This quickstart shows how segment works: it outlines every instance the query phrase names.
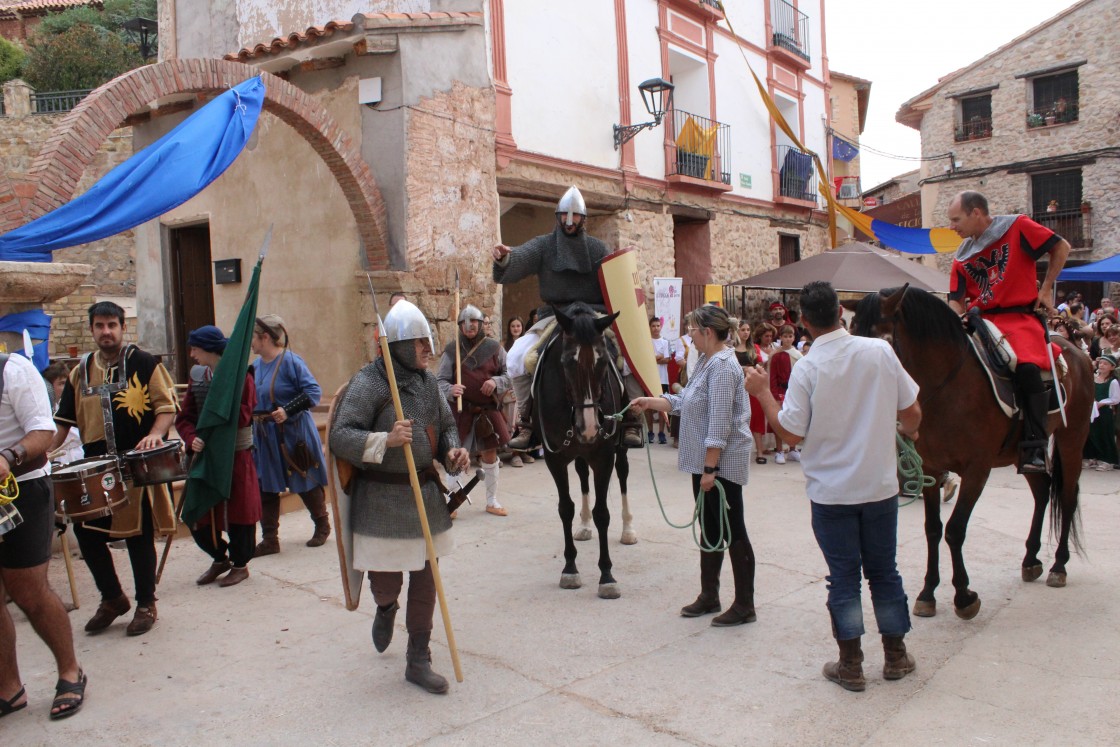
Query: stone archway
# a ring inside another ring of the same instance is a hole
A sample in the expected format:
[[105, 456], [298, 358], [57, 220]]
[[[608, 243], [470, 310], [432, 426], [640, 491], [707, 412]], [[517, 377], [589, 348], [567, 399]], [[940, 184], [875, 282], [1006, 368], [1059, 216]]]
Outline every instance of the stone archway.
[[311, 96], [282, 79], [237, 62], [209, 59], [169, 60], [133, 70], [96, 89], [60, 121], [36, 159], [26, 181], [14, 182], [6, 178], [0, 184], [0, 232], [11, 230], [70, 201], [83, 172], [107, 137], [130, 116], [147, 110], [149, 103], [174, 94], [219, 92], [259, 74], [266, 86], [264, 109], [294, 128], [324, 161], [339, 184], [352, 211], [371, 269], [389, 270], [385, 205], [373, 176], [356, 143]]

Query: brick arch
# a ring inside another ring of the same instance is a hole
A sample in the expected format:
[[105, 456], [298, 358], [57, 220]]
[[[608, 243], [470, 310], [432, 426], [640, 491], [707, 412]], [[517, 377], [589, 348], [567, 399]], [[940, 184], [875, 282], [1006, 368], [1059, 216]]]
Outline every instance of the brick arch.
[[[357, 145], [314, 98], [282, 79], [237, 62], [209, 59], [170, 60], [132, 70], [95, 90], [59, 122], [29, 171], [27, 181], [9, 190], [0, 183], [0, 220], [8, 224], [3, 230], [17, 227], [10, 222], [15, 217], [20, 225], [69, 202], [86, 167], [108, 136], [130, 116], [147, 110], [148, 103], [173, 94], [219, 92], [259, 74], [266, 87], [264, 109], [295, 129], [323, 160], [340, 185], [355, 218], [365, 251], [373, 269], [388, 269], [386, 209], [375, 180]], [[22, 207], [22, 221], [11, 211], [12, 191]]]

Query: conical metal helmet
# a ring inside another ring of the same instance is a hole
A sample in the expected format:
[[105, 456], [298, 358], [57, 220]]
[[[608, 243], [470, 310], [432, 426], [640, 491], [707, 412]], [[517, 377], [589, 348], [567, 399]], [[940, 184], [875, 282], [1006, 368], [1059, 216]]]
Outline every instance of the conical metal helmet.
[[575, 186], [571, 186], [565, 193], [559, 201], [555, 213], [563, 215], [563, 221], [568, 227], [575, 224], [574, 216], [579, 215], [586, 217], [587, 213], [585, 202], [579, 190]]
[[475, 321], [482, 322], [484, 319], [484, 315], [478, 308], [469, 304], [461, 310], [458, 318], [457, 323], [461, 324], [465, 321]]
[[417, 339], [427, 339], [431, 345], [432, 339], [431, 328], [428, 321], [422, 312], [413, 304], [405, 299], [394, 304], [383, 320], [387, 340], [391, 343]]

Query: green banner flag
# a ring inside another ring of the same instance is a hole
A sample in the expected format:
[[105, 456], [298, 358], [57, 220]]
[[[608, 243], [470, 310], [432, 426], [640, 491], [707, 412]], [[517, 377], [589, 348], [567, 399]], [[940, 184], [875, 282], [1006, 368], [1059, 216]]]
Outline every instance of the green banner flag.
[[226, 348], [214, 372], [210, 388], [196, 426], [197, 435], [205, 441], [205, 448], [195, 458], [189, 473], [184, 494], [182, 520], [189, 525], [196, 523], [207, 511], [228, 498], [231, 490], [235, 449], [242, 395], [251, 351], [250, 345], [255, 324], [262, 257], [255, 266], [245, 299]]

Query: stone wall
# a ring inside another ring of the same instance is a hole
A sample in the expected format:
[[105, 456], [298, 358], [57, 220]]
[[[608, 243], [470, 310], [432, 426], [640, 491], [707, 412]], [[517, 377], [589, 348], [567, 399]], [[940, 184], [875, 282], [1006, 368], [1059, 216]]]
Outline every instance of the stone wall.
[[[67, 345], [77, 344], [83, 350], [89, 343], [88, 321], [84, 313], [89, 304], [101, 297], [136, 297], [133, 232], [128, 231], [97, 242], [59, 250], [54, 253], [54, 261], [91, 264], [94, 269], [89, 281], [75, 295], [44, 306], [45, 312], [55, 317], [52, 326], [50, 356], [55, 357], [66, 355]], [[64, 114], [41, 115], [24, 114], [20, 116], [0, 116], [0, 164], [8, 178], [16, 180], [26, 178], [34, 160]], [[117, 129], [101, 146], [79, 183], [75, 197], [85, 192], [98, 180], [133, 154], [131, 128]], [[31, 89], [9, 83], [5, 87], [6, 110], [10, 112], [26, 112], [30, 110], [30, 103], [13, 101], [13, 96], [27, 96]], [[81, 314], [75, 313], [77, 306], [82, 305]]]

